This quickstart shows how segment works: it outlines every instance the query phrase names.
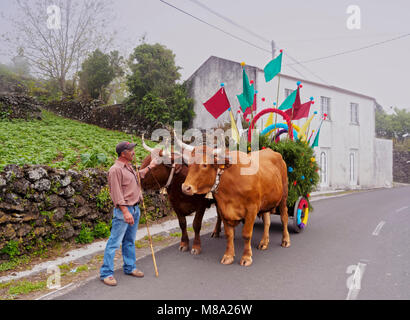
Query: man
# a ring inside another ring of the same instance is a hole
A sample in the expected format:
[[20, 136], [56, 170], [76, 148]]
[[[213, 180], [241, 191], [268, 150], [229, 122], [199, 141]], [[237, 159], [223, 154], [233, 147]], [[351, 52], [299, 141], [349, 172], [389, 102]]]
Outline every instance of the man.
[[[139, 222], [140, 214], [139, 204], [142, 199], [142, 193], [137, 174], [131, 165], [135, 155], [134, 148], [135, 144], [127, 142], [120, 142], [116, 147], [118, 158], [108, 172], [108, 182], [111, 198], [114, 204], [114, 208], [111, 232], [110, 237], [105, 248], [103, 264], [100, 270], [100, 279], [106, 284], [114, 287], [117, 283], [113, 276], [114, 272], [114, 260], [115, 252], [122, 244], [123, 266], [123, 270], [125, 274], [137, 277], [143, 277], [144, 273], [136, 268], [135, 240]], [[147, 172], [158, 164], [158, 160], [154, 158], [147, 167], [138, 171], [142, 179]]]

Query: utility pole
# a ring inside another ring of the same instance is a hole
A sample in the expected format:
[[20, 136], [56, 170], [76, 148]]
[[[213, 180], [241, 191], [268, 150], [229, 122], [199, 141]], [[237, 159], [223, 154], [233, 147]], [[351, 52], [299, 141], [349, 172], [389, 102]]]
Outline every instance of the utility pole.
[[274, 40], [271, 41], [272, 55], [272, 59], [276, 58], [275, 57], [275, 44]]

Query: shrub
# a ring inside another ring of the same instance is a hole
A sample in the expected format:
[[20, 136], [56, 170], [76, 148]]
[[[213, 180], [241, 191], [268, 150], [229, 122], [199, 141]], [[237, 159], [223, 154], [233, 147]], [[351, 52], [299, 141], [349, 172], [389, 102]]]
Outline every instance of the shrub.
[[80, 232], [77, 238], [76, 237], [76, 242], [79, 243], [85, 244], [90, 243], [94, 241], [94, 237], [93, 232], [90, 228], [83, 224]]
[[99, 222], [94, 228], [93, 233], [94, 238], [108, 238], [110, 235], [110, 228], [107, 224], [103, 222]]

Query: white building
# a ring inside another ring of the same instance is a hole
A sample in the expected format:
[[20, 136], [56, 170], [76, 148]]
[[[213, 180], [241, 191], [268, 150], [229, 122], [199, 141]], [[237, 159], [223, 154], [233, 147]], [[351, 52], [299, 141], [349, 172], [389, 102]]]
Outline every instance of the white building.
[[[305, 80], [282, 74], [280, 75], [279, 92], [278, 96], [278, 76], [266, 84], [263, 70], [257, 67], [244, 66], [249, 79], [253, 80], [258, 93], [257, 112], [272, 106], [278, 97], [279, 105], [289, 93], [296, 89], [298, 80], [302, 82], [303, 87], [300, 92], [302, 103], [307, 102], [310, 97], [314, 97], [315, 103], [310, 110], [310, 115], [317, 110], [318, 114], [312, 121], [310, 128], [317, 128], [320, 121], [320, 115], [326, 113], [330, 116], [324, 122], [320, 131], [319, 146], [315, 148], [316, 159], [321, 167], [320, 190], [333, 189], [392, 187], [392, 141], [375, 138], [375, 112], [376, 102], [375, 98], [351, 91], [336, 87]], [[210, 129], [230, 120], [228, 111], [224, 113], [216, 121], [203, 105], [220, 87], [223, 82], [234, 114], [240, 108], [236, 95], [242, 93], [242, 67], [240, 63], [212, 56], [201, 65], [188, 80], [190, 84], [190, 93], [195, 101], [194, 110], [196, 115], [193, 121], [193, 128]], [[263, 127], [268, 115], [264, 115], [258, 122], [257, 127]], [[302, 119], [294, 122], [300, 126], [308, 119]], [[278, 122], [283, 120], [278, 115]], [[265, 97], [265, 103], [260, 99]]]

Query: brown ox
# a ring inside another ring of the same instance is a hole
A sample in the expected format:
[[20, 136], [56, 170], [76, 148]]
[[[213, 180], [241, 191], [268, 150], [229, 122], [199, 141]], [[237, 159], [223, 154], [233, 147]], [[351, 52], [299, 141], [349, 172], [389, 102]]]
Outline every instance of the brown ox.
[[[256, 215], [262, 215], [264, 223], [264, 230], [262, 239], [257, 248], [263, 250], [268, 248], [269, 239], [270, 213], [275, 213], [275, 207], [279, 208], [283, 228], [282, 247], [290, 247], [290, 239], [287, 227], [288, 221], [288, 214], [286, 205], [288, 192], [287, 167], [280, 154], [269, 149], [253, 152], [249, 154], [236, 151], [223, 154], [206, 146], [192, 148], [188, 173], [185, 181], [182, 186], [183, 192], [188, 195], [199, 194], [205, 194], [216, 189], [213, 193], [214, 198], [217, 202], [218, 212], [221, 216], [224, 226], [227, 239], [227, 245], [225, 253], [221, 261], [222, 264], [231, 264], [234, 260], [234, 229], [240, 221], [244, 221], [242, 234], [244, 239], [244, 251], [239, 265], [248, 266], [252, 264], [252, 256], [251, 241], [254, 223]], [[238, 159], [253, 159], [254, 164], [258, 161], [259, 168], [253, 175], [244, 175], [242, 169], [249, 168], [252, 162], [245, 163], [238, 160], [236, 164], [231, 163], [234, 157], [244, 157]], [[218, 173], [220, 173], [218, 187], [216, 182]], [[192, 163], [194, 158], [196, 163]]]
[[[172, 173], [172, 165], [161, 163], [149, 171], [141, 181], [143, 189], [148, 190], [158, 190], [166, 185], [169, 179], [169, 184], [167, 187], [167, 193], [170, 202], [177, 215], [179, 223], [182, 233], [179, 250], [182, 251], [189, 251], [189, 240], [187, 232], [187, 228], [186, 217], [195, 211], [195, 216], [193, 222], [193, 227], [195, 236], [191, 253], [195, 255], [200, 254], [201, 250], [200, 232], [204, 213], [206, 209], [210, 207], [216, 201], [208, 199], [203, 195], [186, 195], [182, 192], [181, 187], [188, 173], [188, 167], [184, 164], [176, 164], [174, 173]], [[142, 161], [141, 168], [147, 167], [151, 160], [151, 153]], [[218, 237], [220, 232], [220, 222], [215, 227], [212, 237]], [[175, 155], [173, 152], [167, 155], [171, 159], [170, 163], [175, 163]], [[143, 139], [143, 146], [147, 151], [154, 152], [154, 149], [147, 146]], [[158, 151], [160, 156], [163, 157], [163, 151]]]

